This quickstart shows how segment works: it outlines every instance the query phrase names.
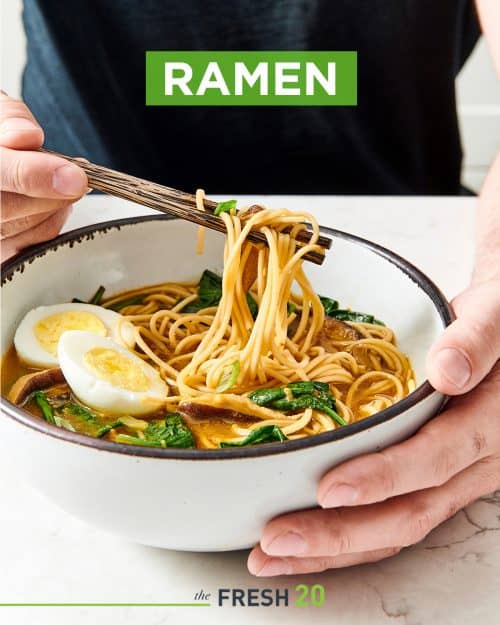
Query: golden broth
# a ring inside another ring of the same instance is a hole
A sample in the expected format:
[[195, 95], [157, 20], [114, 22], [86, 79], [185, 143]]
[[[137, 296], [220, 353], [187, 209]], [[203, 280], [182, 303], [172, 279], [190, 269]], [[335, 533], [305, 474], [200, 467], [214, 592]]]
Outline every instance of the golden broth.
[[[206, 422], [183, 414], [183, 417], [193, 433], [197, 448], [216, 447], [217, 445], [209, 441], [216, 439], [224, 440], [234, 436], [231, 427], [233, 422], [222, 419], [212, 419]], [[0, 384], [2, 398], [7, 396], [11, 388], [18, 378], [38, 370], [24, 364], [19, 358], [14, 347], [12, 345], [1, 359]], [[45, 390], [48, 396], [55, 393], [67, 393], [74, 402], [75, 400], [68, 385], [60, 384]], [[92, 431], [78, 420], [68, 415], [66, 418], [78, 432], [92, 436]], [[35, 401], [29, 400], [22, 407], [27, 411], [38, 418], [42, 418], [42, 413]], [[105, 425], [116, 420], [116, 416], [111, 415], [92, 409], [92, 412], [99, 416], [101, 423]], [[160, 412], [140, 418], [146, 420], [164, 417], [165, 413]], [[113, 441], [116, 437], [116, 431], [112, 430], [101, 438]], [[237, 422], [241, 423], [242, 427], [246, 427], [255, 421], [242, 419]], [[134, 434], [134, 430], [124, 427], [120, 427], [120, 432]]]

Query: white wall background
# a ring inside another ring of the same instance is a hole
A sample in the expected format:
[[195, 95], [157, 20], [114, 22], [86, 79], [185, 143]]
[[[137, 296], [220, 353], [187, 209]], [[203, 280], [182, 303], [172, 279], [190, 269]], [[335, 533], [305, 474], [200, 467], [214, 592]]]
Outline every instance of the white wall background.
[[[461, 73], [457, 82], [458, 101], [465, 157], [463, 176], [464, 184], [477, 191], [480, 187], [489, 165], [500, 148], [500, 82], [495, 73], [489, 52], [483, 40], [481, 41]], [[0, 16], [2, 25], [1, 32], [1, 89], [16, 97], [20, 96], [20, 82], [22, 70], [25, 60], [25, 40], [21, 20], [22, 0], [0, 0], [2, 12]]]

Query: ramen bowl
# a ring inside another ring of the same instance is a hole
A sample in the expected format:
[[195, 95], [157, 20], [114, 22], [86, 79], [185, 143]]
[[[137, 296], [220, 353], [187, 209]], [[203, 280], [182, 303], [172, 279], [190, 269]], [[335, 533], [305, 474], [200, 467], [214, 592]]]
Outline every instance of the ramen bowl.
[[[424, 375], [425, 356], [432, 343], [452, 320], [452, 313], [443, 295], [428, 278], [401, 257], [375, 244], [349, 234], [324, 228], [323, 232], [335, 241], [322, 267], [307, 263], [306, 270], [316, 291], [335, 298], [355, 310], [365, 310], [384, 320], [396, 333], [399, 347], [411, 358], [418, 383], [415, 391], [394, 405], [370, 417], [335, 430], [284, 442], [214, 450], [135, 447], [93, 438], [53, 426], [5, 400], [0, 421], [0, 449], [11, 465], [13, 474], [22, 473], [36, 487], [66, 511], [91, 524], [135, 542], [168, 549], [202, 551], [231, 550], [249, 547], [258, 541], [265, 523], [280, 513], [315, 506], [317, 482], [328, 469], [358, 455], [379, 450], [408, 437], [442, 409], [445, 398], [431, 387]], [[33, 307], [70, 301], [74, 297], [88, 297], [102, 283], [109, 293], [160, 282], [197, 279], [205, 268], [221, 272], [224, 239], [219, 233], [207, 232], [204, 255], [195, 254], [196, 228], [188, 223], [157, 216], [125, 219], [79, 229], [29, 249], [2, 266], [2, 352], [11, 345], [15, 329], [25, 314]]]

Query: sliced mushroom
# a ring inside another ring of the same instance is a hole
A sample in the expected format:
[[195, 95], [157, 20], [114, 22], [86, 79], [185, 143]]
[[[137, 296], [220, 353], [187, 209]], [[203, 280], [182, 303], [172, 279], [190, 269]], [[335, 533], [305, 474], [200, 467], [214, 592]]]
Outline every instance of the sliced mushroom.
[[[248, 292], [254, 283], [257, 277], [258, 259], [259, 248], [253, 244], [249, 244], [252, 248], [244, 267], [242, 279], [242, 283], [244, 292]], [[245, 210], [240, 212], [239, 217], [243, 223], [257, 213], [265, 209], [258, 205], [253, 205]]]
[[252, 205], [243, 211], [242, 210], [239, 214], [240, 219], [243, 221], [247, 220], [251, 217], [257, 213], [265, 209], [262, 206], [258, 205], [254, 204], [256, 205]]
[[257, 278], [259, 249], [253, 244], [248, 244], [251, 246], [251, 250], [246, 260], [243, 272], [242, 279], [242, 286], [245, 293], [249, 291], [252, 286]]
[[22, 404], [30, 394], [37, 390], [41, 390], [65, 382], [64, 376], [60, 368], [45, 369], [47, 370], [37, 371], [20, 377], [13, 385], [8, 394], [7, 399], [17, 405]]
[[353, 327], [347, 323], [332, 317], [326, 317], [321, 331], [319, 334], [316, 342], [324, 348], [328, 352], [334, 352], [338, 351], [338, 347], [334, 344], [343, 341], [356, 341], [362, 339], [361, 334]]
[[296, 316], [289, 324], [287, 330], [287, 336], [291, 338], [292, 337], [294, 336], [298, 328], [300, 320], [300, 316]]
[[231, 410], [209, 405], [186, 401], [181, 403], [180, 408], [181, 412], [186, 415], [193, 418], [202, 420], [221, 419], [235, 420], [248, 419], [250, 416]]
[[219, 394], [206, 393], [199, 396], [194, 400], [189, 400], [180, 402], [179, 409], [184, 414], [202, 419], [218, 418], [231, 419], [246, 419], [250, 418], [271, 419], [276, 417], [276, 412], [263, 406], [259, 406], [250, 400], [247, 396], [221, 393]]

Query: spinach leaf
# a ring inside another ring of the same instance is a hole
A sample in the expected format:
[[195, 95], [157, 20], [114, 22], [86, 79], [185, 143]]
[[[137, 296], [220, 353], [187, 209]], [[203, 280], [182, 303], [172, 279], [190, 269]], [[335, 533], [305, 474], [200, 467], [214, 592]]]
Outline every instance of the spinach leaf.
[[53, 410], [44, 392], [38, 389], [33, 395], [34, 398], [42, 413], [43, 417], [47, 422], [56, 426], [56, 422]]
[[106, 307], [114, 311], [118, 311], [128, 306], [142, 304], [144, 299], [144, 295], [136, 295], [126, 299], [118, 301]]
[[76, 297], [72, 299], [72, 303], [86, 303], [96, 305], [101, 305], [102, 300], [105, 292], [105, 286], [99, 286], [99, 287], [89, 300], [86, 302]]
[[326, 315], [328, 316], [332, 316], [333, 311], [334, 311], [338, 309], [339, 305], [338, 301], [332, 299], [324, 296], [319, 296], [319, 298], [323, 306]]
[[321, 382], [317, 381], [303, 381], [299, 382], [293, 382], [288, 384], [286, 388], [290, 389], [295, 397], [305, 394], [311, 394], [316, 392], [331, 393], [330, 388], [328, 383]]
[[352, 311], [344, 309], [336, 309], [338, 310], [333, 310], [329, 316], [333, 317], [339, 320], [363, 323], [375, 324], [384, 326], [385, 325], [381, 320], [375, 319], [373, 315], [360, 312]]
[[123, 425], [122, 421], [119, 419], [114, 422], [103, 426], [99, 428], [95, 434], [96, 439], [97, 438], [101, 438], [107, 434], [113, 429], [119, 426]]
[[88, 435], [97, 438], [101, 438], [111, 431], [114, 428], [123, 425], [120, 419], [104, 425], [99, 417], [89, 409], [71, 402], [63, 405], [60, 411], [64, 417], [71, 416], [76, 417], [82, 421], [84, 425], [81, 430]]
[[[340, 425], [346, 425], [345, 420], [335, 411], [336, 405], [335, 398], [332, 393], [328, 383], [317, 381], [302, 381], [290, 383], [284, 388], [259, 389], [248, 394], [248, 398], [258, 405], [285, 412], [290, 412], [300, 410], [307, 408], [312, 408], [328, 415]], [[285, 389], [288, 389], [292, 395], [292, 399], [287, 396]]]
[[271, 408], [286, 412], [301, 410], [308, 408], [315, 409], [328, 415], [340, 425], [346, 425], [345, 421], [338, 414], [332, 407], [331, 403], [312, 395], [305, 394], [290, 400], [285, 399], [277, 400], [270, 405]]
[[116, 442], [120, 442], [135, 445], [149, 447], [166, 447], [166, 445], [162, 445], [161, 441], [157, 441], [145, 439], [138, 437], [125, 434], [118, 434], [116, 437]]
[[236, 442], [222, 441], [219, 444], [220, 447], [244, 446], [270, 442], [281, 441], [287, 440], [287, 437], [279, 427], [275, 425], [266, 425], [252, 431], [246, 438], [241, 441]]
[[77, 416], [87, 423], [97, 423], [98, 417], [93, 412], [86, 408], [77, 404], [72, 403], [68, 403], [63, 406], [62, 411], [64, 413], [69, 413], [73, 415]]
[[182, 311], [191, 313], [196, 312], [204, 308], [216, 306], [218, 305], [222, 296], [222, 279], [220, 276], [209, 270], [205, 270], [202, 275], [199, 283], [198, 294], [198, 299], [187, 305]]
[[247, 292], [246, 297], [248, 306], [251, 314], [254, 320], [256, 319], [258, 312], [258, 307], [257, 303], [249, 292], [248, 294]]
[[101, 285], [96, 291], [93, 296], [89, 299], [88, 303], [91, 304], [96, 305], [100, 305], [102, 301], [105, 291], [105, 287]]
[[[32, 396], [42, 411], [42, 415], [46, 421], [64, 429], [74, 432], [79, 431], [93, 437], [100, 438], [106, 434], [112, 429], [123, 424], [120, 419], [108, 424], [102, 424], [98, 416], [88, 409], [78, 404], [70, 402], [60, 403], [60, 398], [48, 398], [43, 391], [36, 391]], [[69, 419], [71, 417], [77, 417], [82, 423], [81, 428], [75, 428]]]
[[285, 392], [282, 388], [270, 388], [268, 389], [260, 389], [253, 391], [248, 394], [248, 397], [251, 401], [260, 406], [266, 406], [275, 400], [287, 398]]
[[207, 269], [203, 273], [200, 280], [198, 293], [199, 299], [210, 304], [218, 304], [222, 295], [222, 277], [215, 273]]
[[153, 443], [161, 447], [174, 447], [187, 448], [196, 446], [193, 434], [186, 424], [181, 415], [177, 413], [171, 413], [164, 419], [150, 421], [144, 433], [146, 441]]
[[372, 323], [384, 326], [385, 325], [382, 321], [375, 319], [373, 315], [344, 309], [339, 309], [339, 302], [330, 298], [320, 295], [319, 298], [323, 306], [326, 316], [333, 317], [339, 320], [364, 323]]
[[[195, 313], [205, 308], [217, 306], [222, 296], [222, 277], [215, 273], [207, 269], [203, 273], [200, 279], [198, 291], [198, 298], [183, 308], [181, 312], [191, 313]], [[258, 308], [257, 304], [251, 295], [248, 292], [246, 295], [247, 303], [253, 318], [255, 319], [258, 312]]]
[[324, 402], [333, 408], [335, 407], [335, 399], [331, 391], [328, 383], [317, 381], [308, 381], [306, 382], [296, 382], [287, 384], [287, 388], [291, 390], [294, 397], [297, 397], [308, 394]]
[[117, 442], [121, 442], [148, 447], [164, 448], [169, 447], [187, 448], [195, 446], [194, 436], [185, 423], [180, 414], [176, 413], [171, 413], [164, 419], [156, 419], [149, 422], [144, 432], [144, 438], [119, 433], [116, 437]]

